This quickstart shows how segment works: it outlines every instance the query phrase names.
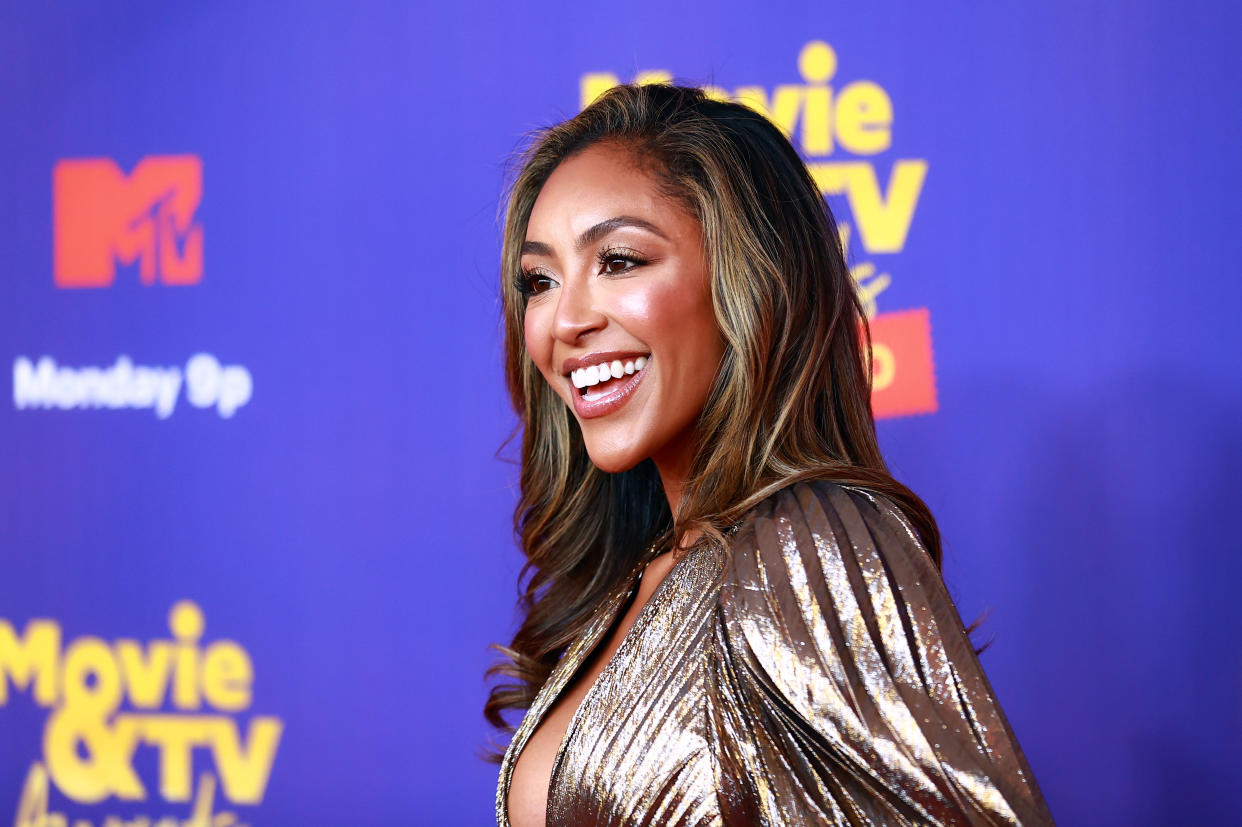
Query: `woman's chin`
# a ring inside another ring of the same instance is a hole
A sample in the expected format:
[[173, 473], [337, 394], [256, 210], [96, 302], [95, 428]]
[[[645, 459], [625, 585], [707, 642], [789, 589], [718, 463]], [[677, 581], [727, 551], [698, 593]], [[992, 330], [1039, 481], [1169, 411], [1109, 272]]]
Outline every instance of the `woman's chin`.
[[618, 473], [630, 470], [641, 462], [645, 457], [636, 451], [598, 448], [594, 450], [588, 445], [587, 452], [592, 463], [601, 471], [608, 473]]

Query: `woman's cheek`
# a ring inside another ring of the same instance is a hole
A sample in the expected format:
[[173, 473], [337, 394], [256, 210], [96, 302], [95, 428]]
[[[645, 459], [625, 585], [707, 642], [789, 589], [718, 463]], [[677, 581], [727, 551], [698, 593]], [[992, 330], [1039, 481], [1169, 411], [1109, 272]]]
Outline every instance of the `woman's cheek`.
[[641, 281], [635, 280], [621, 295], [617, 306], [629, 329], [632, 334], [644, 339], [647, 332], [659, 335], [670, 318], [675, 318], [678, 308], [669, 305], [679, 300], [678, 291], [670, 279], [649, 279]]
[[714, 312], [711, 306], [710, 293], [704, 277], [695, 273], [688, 273], [680, 268], [671, 268], [659, 278], [645, 280], [625, 295], [622, 306], [625, 318], [632, 324], [631, 331], [644, 339], [649, 346], [680, 342], [702, 325], [705, 316], [714, 324]]
[[527, 351], [538, 363], [538, 354], [547, 347], [546, 341], [547, 337], [545, 332], [541, 330], [539, 315], [536, 311], [528, 308], [524, 318], [524, 338]]
[[536, 309], [528, 309], [524, 321], [524, 336], [527, 352], [538, 369], [545, 378], [549, 376], [552, 346], [551, 336], [542, 314]]

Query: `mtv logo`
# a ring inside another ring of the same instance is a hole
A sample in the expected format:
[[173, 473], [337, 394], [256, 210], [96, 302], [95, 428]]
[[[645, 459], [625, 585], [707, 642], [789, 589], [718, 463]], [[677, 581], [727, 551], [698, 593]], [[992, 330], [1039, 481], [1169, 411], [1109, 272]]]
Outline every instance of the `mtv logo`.
[[117, 262], [128, 266], [137, 261], [142, 284], [190, 285], [200, 283], [203, 272], [203, 228], [193, 219], [202, 197], [202, 160], [194, 155], [174, 156], [152, 156], [142, 159], [127, 178], [113, 160], [106, 158], [61, 160], [54, 167], [54, 280], [57, 288], [106, 287], [114, 283]]

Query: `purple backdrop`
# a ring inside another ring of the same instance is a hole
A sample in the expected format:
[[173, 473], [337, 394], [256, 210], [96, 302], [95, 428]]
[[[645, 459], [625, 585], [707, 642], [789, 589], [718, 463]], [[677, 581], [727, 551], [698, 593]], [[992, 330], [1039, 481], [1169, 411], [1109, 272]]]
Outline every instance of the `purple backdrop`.
[[1240, 221], [1238, 10], [1227, 3], [1047, 3], [1030, 10], [968, 3], [839, 5], [729, 0], [726, 4], [510, 7], [506, 4], [8, 4], [0, 14], [0, 119], [0, 354], [12, 367], [13, 398], [0, 411], [0, 817], [34, 825], [43, 810], [86, 820], [232, 812], [249, 824], [482, 824], [490, 821], [496, 768], [479, 761], [487, 643], [509, 638], [519, 560], [509, 532], [516, 470], [495, 455], [512, 425], [500, 375], [496, 216], [506, 160], [529, 129], [570, 115], [607, 83], [671, 75], [750, 100], [791, 131], [848, 230], [856, 278], [874, 301], [888, 363], [880, 438], [897, 475], [926, 498], [945, 532], [947, 581], [967, 619], [987, 612], [985, 665], [1057, 818], [1066, 825], [1224, 823], [1235, 809], [1242, 716], [1238, 534], [1231, 523], [1242, 442], [1238, 275], [1229, 244]]

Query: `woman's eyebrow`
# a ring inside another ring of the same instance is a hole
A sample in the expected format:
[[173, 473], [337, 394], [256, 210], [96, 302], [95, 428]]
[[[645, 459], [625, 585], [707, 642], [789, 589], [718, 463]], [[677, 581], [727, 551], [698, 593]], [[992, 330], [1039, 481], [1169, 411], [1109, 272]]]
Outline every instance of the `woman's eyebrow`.
[[[623, 227], [632, 227], [645, 230], [663, 239], [668, 240], [666, 235], [653, 223], [634, 216], [622, 215], [607, 219], [596, 224], [584, 231], [574, 243], [575, 250], [579, 252], [616, 229]], [[552, 256], [553, 252], [551, 245], [537, 241], [524, 241], [520, 254], [527, 255]]]
[[542, 242], [534, 241], [525, 241], [522, 246], [521, 251], [521, 255], [533, 255], [551, 257], [553, 253], [551, 246]]
[[668, 240], [656, 225], [644, 219], [633, 216], [621, 215], [600, 222], [584, 231], [575, 242], [575, 250], [579, 252], [616, 229], [623, 227], [633, 227], [646, 230], [663, 239]]

